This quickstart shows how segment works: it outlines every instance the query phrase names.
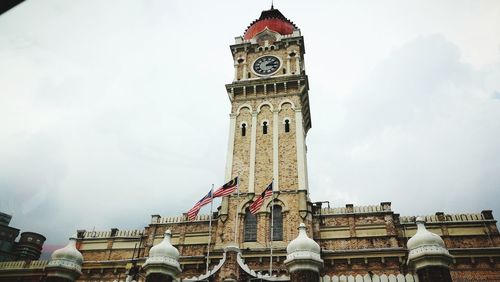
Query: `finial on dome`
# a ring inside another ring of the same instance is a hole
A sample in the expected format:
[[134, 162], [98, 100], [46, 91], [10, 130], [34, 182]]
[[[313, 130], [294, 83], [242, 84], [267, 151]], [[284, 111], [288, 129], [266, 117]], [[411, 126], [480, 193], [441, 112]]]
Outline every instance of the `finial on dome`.
[[273, 10], [274, 9], [273, 0], [270, 2], [272, 2], [271, 6], [271, 10]]

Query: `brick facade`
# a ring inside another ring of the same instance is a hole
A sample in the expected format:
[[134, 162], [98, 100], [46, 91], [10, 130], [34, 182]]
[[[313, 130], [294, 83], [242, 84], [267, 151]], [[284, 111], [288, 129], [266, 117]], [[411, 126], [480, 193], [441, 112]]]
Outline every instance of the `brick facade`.
[[[209, 237], [210, 245], [209, 268], [212, 272], [209, 281], [245, 281], [258, 278], [269, 272], [271, 253], [270, 219], [271, 200], [266, 200], [257, 215], [257, 232], [256, 241], [244, 242], [245, 213], [252, 200], [274, 180], [276, 195], [274, 204], [281, 207], [283, 222], [283, 240], [272, 242], [272, 274], [293, 281], [316, 281], [321, 277], [349, 276], [392, 275], [402, 277], [413, 271], [407, 267], [408, 252], [406, 243], [416, 230], [414, 217], [401, 217], [391, 210], [391, 203], [385, 202], [375, 206], [357, 207], [352, 205], [336, 208], [326, 208], [310, 201], [308, 188], [305, 138], [311, 125], [308, 91], [309, 87], [304, 65], [304, 41], [298, 29], [284, 37], [266, 29], [253, 40], [236, 39], [236, 44], [231, 46], [235, 69], [234, 81], [226, 86], [231, 105], [231, 127], [226, 180], [239, 176], [239, 196], [233, 195], [223, 198], [221, 205], [213, 215], [200, 215], [193, 221], [187, 221], [186, 215], [170, 217], [152, 216], [151, 223], [140, 230], [125, 231], [116, 229], [100, 232], [78, 231], [78, 246], [84, 258], [81, 281], [123, 281], [134, 269], [140, 273], [134, 278], [144, 282], [144, 273], [141, 269], [153, 245], [160, 243], [167, 228], [172, 231], [172, 244], [180, 251], [181, 280], [205, 274]], [[428, 230], [441, 236], [454, 259], [450, 268], [453, 281], [500, 281], [500, 235], [491, 211], [484, 211], [480, 214], [448, 215], [440, 213], [426, 217]], [[287, 256], [286, 245], [297, 236], [297, 228], [302, 221], [307, 227], [308, 236], [319, 244], [324, 265], [319, 274], [305, 271], [290, 274], [283, 263]], [[280, 66], [272, 76], [258, 76], [251, 68], [256, 58], [273, 55], [279, 58]], [[19, 264], [0, 265], [0, 281], [6, 273], [29, 276], [27, 266]], [[263, 128], [264, 122], [267, 126], [267, 133]]]

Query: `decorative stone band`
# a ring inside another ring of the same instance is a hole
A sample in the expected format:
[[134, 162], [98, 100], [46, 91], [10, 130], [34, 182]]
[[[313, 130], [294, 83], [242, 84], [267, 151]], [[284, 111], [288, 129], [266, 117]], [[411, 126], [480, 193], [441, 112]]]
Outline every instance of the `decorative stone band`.
[[73, 261], [70, 261], [62, 259], [55, 260], [51, 260], [44, 269], [48, 277], [57, 277], [66, 279], [70, 281], [75, 281], [82, 274], [81, 270], [81, 266]]
[[178, 274], [182, 271], [180, 265], [178, 261], [172, 258], [168, 257], [149, 257], [143, 266], [147, 276], [152, 273], [158, 273], [166, 275], [171, 277], [176, 278]]
[[323, 265], [323, 261], [319, 254], [313, 252], [307, 251], [296, 251], [287, 255], [287, 258], [284, 262], [290, 273], [299, 270], [309, 270], [313, 271], [318, 272]]
[[145, 265], [148, 264], [162, 264], [171, 266], [180, 269], [180, 265], [178, 261], [172, 258], [168, 257], [151, 257], [146, 260]]
[[449, 253], [447, 249], [438, 246], [430, 245], [423, 245], [425, 246], [420, 246], [410, 251], [408, 257], [408, 265], [416, 271], [422, 268], [432, 266], [436, 266], [448, 268], [448, 266], [453, 262], [453, 257]]
[[59, 260], [52, 260], [47, 264], [46, 268], [63, 268], [68, 270], [75, 271], [81, 274], [81, 266], [73, 261], [69, 260], [57, 259]]
[[436, 246], [432, 245], [428, 245], [424, 246], [421, 246], [412, 250], [410, 250], [408, 258], [410, 260], [416, 259], [419, 257], [426, 255], [438, 255], [449, 256], [451, 259], [451, 256], [448, 251], [448, 250], [441, 247]]

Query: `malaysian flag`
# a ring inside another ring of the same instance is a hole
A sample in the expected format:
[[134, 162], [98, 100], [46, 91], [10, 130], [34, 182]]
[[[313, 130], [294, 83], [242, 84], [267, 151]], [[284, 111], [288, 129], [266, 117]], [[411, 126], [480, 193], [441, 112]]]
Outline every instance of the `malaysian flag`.
[[188, 216], [188, 220], [194, 220], [196, 217], [200, 209], [205, 205], [211, 202], [212, 200], [212, 188], [206, 196], [205, 196], [192, 207], [187, 213]]
[[268, 186], [257, 198], [249, 207], [250, 212], [253, 214], [254, 214], [262, 207], [264, 200], [272, 196], [273, 192], [273, 183], [271, 182]]
[[235, 177], [235, 178], [231, 180], [215, 191], [213, 195], [214, 198], [219, 197], [227, 196], [233, 193], [238, 187], [238, 177]]

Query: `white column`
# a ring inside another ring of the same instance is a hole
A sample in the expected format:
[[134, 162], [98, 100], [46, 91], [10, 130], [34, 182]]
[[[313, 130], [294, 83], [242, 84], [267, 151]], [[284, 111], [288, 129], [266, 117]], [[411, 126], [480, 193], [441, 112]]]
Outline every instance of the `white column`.
[[234, 147], [236, 128], [236, 114], [232, 113], [230, 115], [229, 140], [228, 141], [228, 148], [227, 152], [226, 161], [225, 178], [226, 182], [230, 181], [232, 177], [233, 158], [234, 152]]
[[297, 161], [298, 179], [299, 185], [298, 190], [308, 190], [307, 183], [306, 158], [305, 143], [305, 139], [301, 108], [295, 110], [296, 128], [296, 139], [297, 157]]
[[280, 124], [279, 115], [279, 110], [275, 109], [273, 113], [273, 167], [273, 173], [274, 185], [273, 189], [276, 191], [279, 191], [279, 137], [279, 130]]
[[253, 193], [254, 192], [255, 180], [255, 172], [256, 150], [256, 137], [258, 124], [257, 123], [257, 113], [256, 111], [252, 113], [252, 129], [251, 133], [250, 154], [249, 175], [248, 183], [249, 183], [248, 191], [249, 193]]
[[287, 58], [287, 68], [286, 66], [287, 70], [287, 73], [288, 75], [291, 74], [290, 65], [290, 61], [291, 59], [289, 55]]
[[243, 66], [243, 73], [242, 75], [243, 79], [248, 79], [247, 72], [247, 66], [246, 62]]
[[234, 66], [234, 80], [232, 81], [237, 81], [238, 75], [238, 65], [235, 61]]
[[298, 55], [296, 55], [296, 60], [295, 65], [296, 63], [295, 70], [296, 68], [295, 74], [300, 74], [301, 72], [300, 63], [300, 59]]

